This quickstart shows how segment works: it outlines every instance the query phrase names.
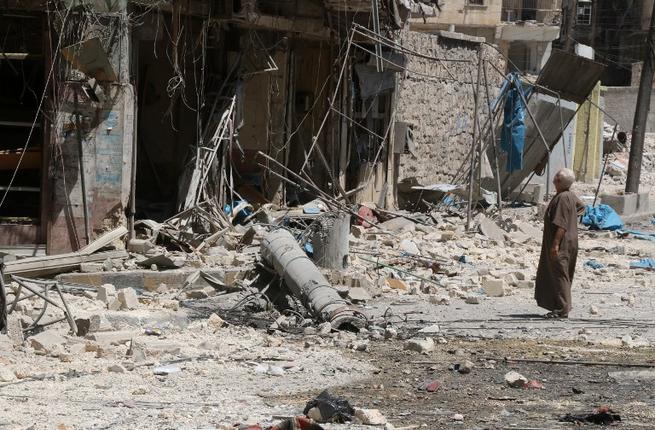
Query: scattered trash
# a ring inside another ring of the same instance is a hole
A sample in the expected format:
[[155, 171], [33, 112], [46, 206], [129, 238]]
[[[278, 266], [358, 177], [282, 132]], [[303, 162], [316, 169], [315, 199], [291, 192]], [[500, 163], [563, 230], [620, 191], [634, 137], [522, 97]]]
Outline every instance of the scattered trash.
[[522, 387], [525, 389], [543, 389], [544, 387], [542, 383], [537, 380], [530, 380]]
[[436, 380], [432, 380], [425, 383], [420, 386], [419, 389], [422, 390], [429, 392], [436, 392], [441, 386], [441, 382], [440, 382]]
[[623, 222], [619, 216], [612, 207], [604, 204], [601, 204], [595, 207], [588, 205], [585, 207], [585, 211], [582, 217], [582, 224], [588, 226], [593, 230], [621, 230], [624, 226]]
[[303, 412], [306, 416], [311, 409], [317, 408], [320, 413], [320, 417], [319, 422], [344, 423], [348, 421], [352, 421], [355, 411], [354, 409], [347, 400], [336, 397], [330, 394], [328, 390], [324, 390], [314, 399], [309, 401], [306, 405]]
[[181, 368], [177, 366], [173, 365], [165, 365], [163, 366], [156, 367], [152, 370], [154, 374], [160, 376], [165, 376], [180, 372], [181, 372]]
[[596, 260], [594, 259], [593, 259], [586, 261], [584, 264], [585, 267], [588, 267], [595, 270], [598, 269], [604, 268], [605, 266]]
[[621, 421], [620, 415], [615, 413], [608, 406], [603, 406], [594, 413], [588, 414], [568, 414], [558, 420], [561, 422], [568, 422], [578, 424], [588, 423], [602, 425], [609, 425]]

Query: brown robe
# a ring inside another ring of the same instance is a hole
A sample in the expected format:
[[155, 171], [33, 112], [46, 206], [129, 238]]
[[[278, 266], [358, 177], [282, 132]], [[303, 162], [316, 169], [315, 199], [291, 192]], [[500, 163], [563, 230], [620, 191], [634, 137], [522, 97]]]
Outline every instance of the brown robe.
[[[572, 191], [564, 191], [556, 195], [551, 201], [545, 213], [542, 246], [535, 287], [535, 298], [539, 306], [548, 310], [567, 315], [571, 309], [571, 284], [573, 280], [577, 257], [578, 247], [578, 212], [585, 206]], [[558, 226], [566, 230], [566, 232], [560, 243], [558, 257], [555, 261], [549, 256]]]

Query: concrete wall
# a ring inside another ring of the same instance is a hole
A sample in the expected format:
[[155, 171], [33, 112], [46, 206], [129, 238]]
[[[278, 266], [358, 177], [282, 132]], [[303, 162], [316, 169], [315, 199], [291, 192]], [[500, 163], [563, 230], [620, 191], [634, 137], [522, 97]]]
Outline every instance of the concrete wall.
[[[100, 82], [105, 97], [103, 102], [95, 102], [83, 95], [80, 83], [73, 80], [62, 83], [59, 90], [58, 111], [51, 137], [52, 153], [48, 176], [52, 189], [47, 237], [47, 253], [54, 254], [75, 250], [87, 244], [85, 226], [84, 194], [82, 190], [82, 178], [84, 178], [90, 229], [89, 234], [91, 242], [106, 230], [126, 224], [125, 213], [130, 193], [131, 164], [134, 129], [135, 96], [133, 87], [129, 83], [129, 58], [130, 46], [127, 25], [122, 25], [112, 47], [103, 46], [117, 77], [117, 82]], [[82, 162], [80, 162], [80, 145], [82, 149]], [[94, 29], [86, 29], [90, 34]]]
[[[601, 94], [604, 98], [605, 108], [608, 114], [617, 120], [621, 129], [630, 133], [632, 130], [637, 99], [638, 87], [604, 87]], [[649, 114], [646, 127], [646, 132], [655, 132], [655, 88], [651, 93], [651, 101]], [[613, 123], [610, 118], [606, 118], [606, 122]]]
[[[407, 122], [413, 125], [417, 156], [405, 155], [401, 156], [399, 168], [399, 180], [416, 177], [419, 182], [426, 185], [443, 182], [451, 182], [466, 162], [472, 139], [474, 106], [472, 78], [477, 74], [477, 51], [480, 46], [479, 39], [463, 36], [464, 40], [458, 40], [449, 37], [410, 32], [403, 35], [402, 43], [414, 50], [447, 59], [469, 60], [466, 62], [438, 62], [411, 57], [408, 66], [410, 71], [399, 84], [397, 120]], [[483, 47], [483, 56], [497, 64], [500, 70], [504, 70], [504, 63], [497, 51], [489, 47]], [[492, 88], [491, 97], [493, 98], [502, 78], [488, 65], [487, 74]], [[434, 76], [435, 78], [423, 76], [418, 73]], [[480, 111], [484, 110], [481, 104]]]

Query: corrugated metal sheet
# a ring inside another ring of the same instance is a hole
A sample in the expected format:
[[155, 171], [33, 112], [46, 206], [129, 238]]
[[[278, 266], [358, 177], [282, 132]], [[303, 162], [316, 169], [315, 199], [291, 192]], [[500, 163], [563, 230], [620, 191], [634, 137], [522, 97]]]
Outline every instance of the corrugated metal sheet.
[[579, 104], [583, 103], [601, 77], [605, 69], [605, 65], [577, 55], [560, 50], [554, 49], [548, 61], [542, 70], [537, 81], [537, 84], [557, 92], [564, 99], [573, 101]]

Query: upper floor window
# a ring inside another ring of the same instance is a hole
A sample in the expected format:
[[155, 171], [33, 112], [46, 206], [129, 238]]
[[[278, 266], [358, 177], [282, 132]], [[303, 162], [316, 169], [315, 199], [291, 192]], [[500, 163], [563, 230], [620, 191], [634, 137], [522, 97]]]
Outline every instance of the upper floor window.
[[467, 0], [467, 4], [470, 5], [474, 5], [481, 6], [485, 5], [485, 0]]
[[592, 2], [589, 0], [579, 0], [577, 7], [577, 24], [582, 25], [590, 25], [592, 17]]

